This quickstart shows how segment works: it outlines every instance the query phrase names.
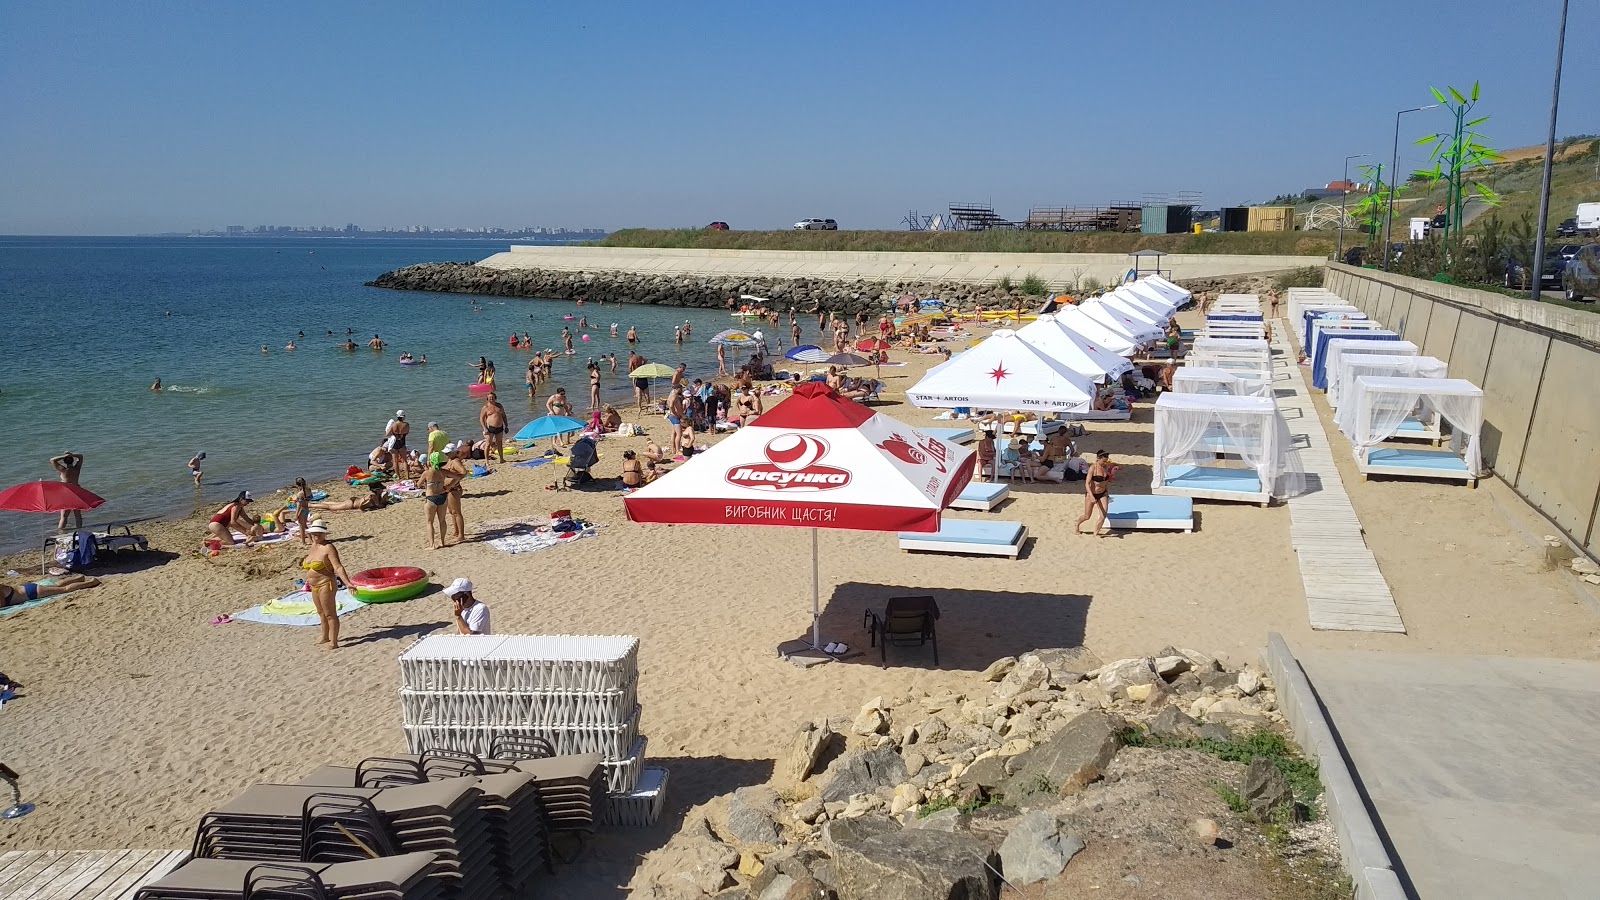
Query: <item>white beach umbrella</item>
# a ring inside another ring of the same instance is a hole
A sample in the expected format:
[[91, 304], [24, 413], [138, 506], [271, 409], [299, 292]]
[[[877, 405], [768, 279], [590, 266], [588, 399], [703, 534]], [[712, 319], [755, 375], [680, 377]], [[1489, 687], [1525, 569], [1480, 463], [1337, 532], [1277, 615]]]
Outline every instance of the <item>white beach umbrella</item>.
[[1010, 330], [1002, 329], [977, 345], [925, 375], [907, 394], [914, 405], [920, 407], [950, 408], [963, 407], [1003, 410], [1082, 412], [1090, 407], [1094, 393], [1091, 380], [1054, 360]]
[[1041, 314], [1036, 321], [1017, 331], [1017, 335], [1069, 369], [1093, 381], [1119, 377], [1132, 368], [1131, 362], [1126, 358], [1090, 341], [1060, 324], [1054, 314]]

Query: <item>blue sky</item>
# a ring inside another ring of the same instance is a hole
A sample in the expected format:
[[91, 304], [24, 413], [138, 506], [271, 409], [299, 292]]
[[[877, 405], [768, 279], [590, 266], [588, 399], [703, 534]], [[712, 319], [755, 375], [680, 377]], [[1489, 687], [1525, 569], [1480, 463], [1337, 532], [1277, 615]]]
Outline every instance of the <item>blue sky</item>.
[[[1250, 0], [1088, 2], [526, 3], [86, 3], [55, 0], [0, 6], [0, 233], [120, 234], [252, 224], [698, 226], [717, 218], [740, 228], [782, 227], [802, 216], [833, 216], [846, 228], [894, 228], [909, 207], [932, 213], [953, 201], [985, 201], [1018, 218], [1031, 206], [1102, 203], [1156, 192], [1203, 191], [1207, 206], [1254, 201], [1338, 178], [1346, 154], [1390, 155], [1394, 110], [1429, 102], [1428, 85], [1483, 83], [1487, 136], [1502, 149], [1543, 141], [1559, 3], [1553, 0], [1317, 4]], [[1573, 2], [1561, 134], [1600, 132], [1600, 106], [1574, 57], [1592, 51], [1600, 7]], [[1447, 125], [1438, 112], [1406, 116], [1401, 155], [1422, 163], [1408, 140]]]

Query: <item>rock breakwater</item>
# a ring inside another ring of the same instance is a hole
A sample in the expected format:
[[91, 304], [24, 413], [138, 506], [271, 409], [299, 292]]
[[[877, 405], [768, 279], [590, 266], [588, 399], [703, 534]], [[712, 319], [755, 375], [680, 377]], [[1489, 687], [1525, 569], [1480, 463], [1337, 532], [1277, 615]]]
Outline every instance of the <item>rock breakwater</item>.
[[919, 297], [935, 297], [967, 307], [1036, 309], [1044, 299], [994, 285], [920, 281], [888, 282], [850, 282], [805, 278], [745, 278], [718, 276], [668, 276], [606, 271], [586, 272], [531, 269], [499, 269], [468, 263], [424, 263], [385, 273], [367, 285], [386, 289], [490, 295], [495, 296], [630, 303], [692, 308], [725, 308], [729, 300], [745, 294], [771, 299], [774, 306], [845, 313], [882, 311], [886, 302], [908, 294]]

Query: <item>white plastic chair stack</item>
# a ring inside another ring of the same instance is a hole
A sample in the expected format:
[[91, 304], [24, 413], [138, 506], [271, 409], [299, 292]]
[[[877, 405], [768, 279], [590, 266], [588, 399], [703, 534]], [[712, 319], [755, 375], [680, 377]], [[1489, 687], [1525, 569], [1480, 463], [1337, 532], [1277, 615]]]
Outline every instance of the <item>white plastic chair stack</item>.
[[612, 799], [611, 820], [624, 824], [650, 824], [659, 813], [667, 773], [647, 776], [643, 764], [648, 740], [638, 732], [641, 710], [637, 702], [637, 638], [629, 636], [515, 635], [500, 636], [434, 635], [418, 641], [400, 656], [403, 727], [411, 753], [433, 748], [458, 750], [488, 757], [497, 737], [537, 737], [549, 742], [558, 755], [593, 753], [601, 755]]

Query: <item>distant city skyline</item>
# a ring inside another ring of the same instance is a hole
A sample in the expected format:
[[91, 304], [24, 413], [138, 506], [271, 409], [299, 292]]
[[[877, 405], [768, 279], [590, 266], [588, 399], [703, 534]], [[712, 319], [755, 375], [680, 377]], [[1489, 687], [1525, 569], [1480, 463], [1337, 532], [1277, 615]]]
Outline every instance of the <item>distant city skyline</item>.
[[[596, 227], [701, 227], [719, 220], [737, 230], [785, 228], [801, 217], [834, 217], [842, 229], [897, 228], [909, 209], [933, 214], [954, 202], [984, 203], [1015, 219], [1034, 207], [1094, 205], [1156, 193], [1199, 192], [1207, 208], [1254, 201], [1341, 178], [1346, 155], [1389, 161], [1396, 111], [1432, 102], [1429, 87], [1482, 85], [1483, 132], [1500, 149], [1537, 144], [1546, 130], [1558, 0], [1398, 2], [1367, 10], [1256, 0], [1087, 5], [1005, 0], [993, 3], [815, 0], [808, 4], [433, 4], [399, 1], [379, 7], [317, 3], [141, 5], [89, 1], [7, 5], [0, 37], [0, 234], [112, 234], [190, 231], [241, 222], [579, 222]], [[1582, 89], [1582, 54], [1570, 51], [1559, 134], [1600, 133], [1600, 109]], [[1405, 116], [1400, 136], [1402, 172], [1425, 167], [1427, 152], [1412, 142], [1448, 125], [1442, 109]], [[1600, 31], [1600, 6], [1574, 4], [1568, 35]]]

